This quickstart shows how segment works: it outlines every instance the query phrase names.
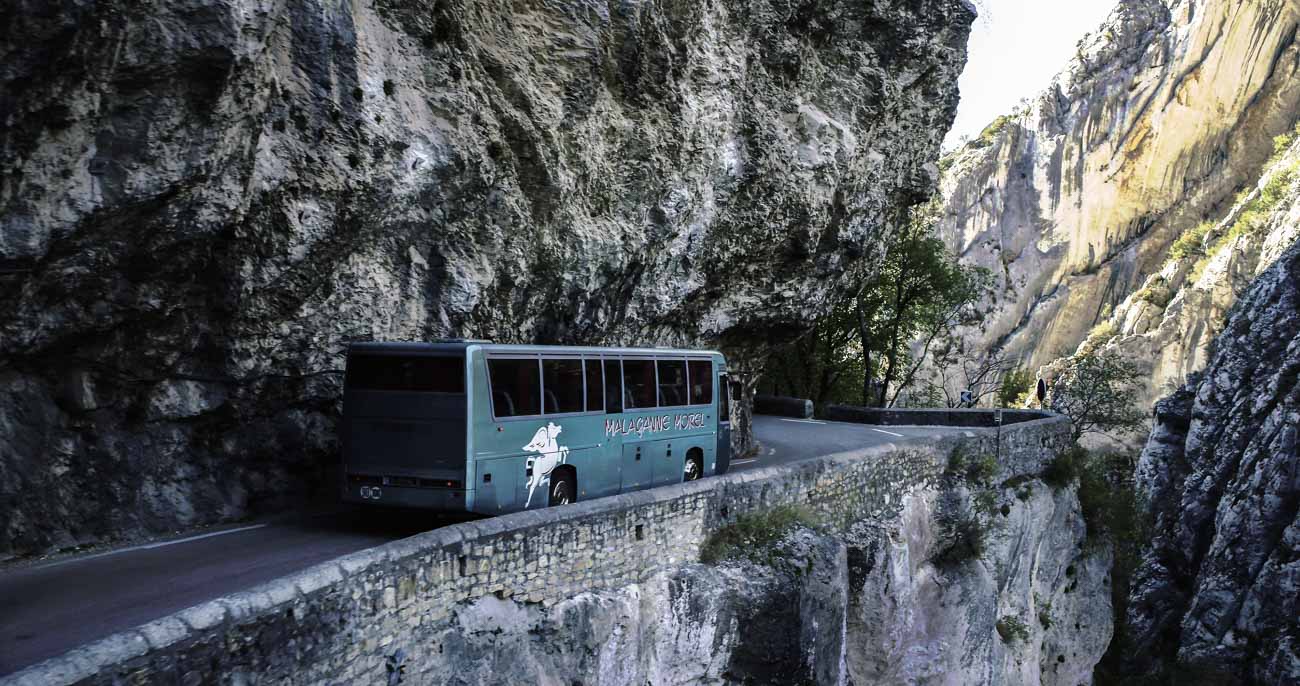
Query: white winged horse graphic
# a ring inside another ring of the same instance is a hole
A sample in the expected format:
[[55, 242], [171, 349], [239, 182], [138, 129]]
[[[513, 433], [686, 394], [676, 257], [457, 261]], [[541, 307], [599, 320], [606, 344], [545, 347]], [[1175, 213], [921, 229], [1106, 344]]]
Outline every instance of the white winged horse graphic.
[[539, 428], [530, 442], [521, 449], [539, 454], [535, 457], [527, 458], [526, 464], [531, 470], [531, 476], [528, 482], [528, 496], [525, 507], [529, 506], [535, 490], [544, 478], [549, 484], [549, 476], [556, 466], [564, 463], [570, 450], [566, 447], [558, 445], [556, 438], [562, 431], [562, 427], [549, 422], [546, 426]]

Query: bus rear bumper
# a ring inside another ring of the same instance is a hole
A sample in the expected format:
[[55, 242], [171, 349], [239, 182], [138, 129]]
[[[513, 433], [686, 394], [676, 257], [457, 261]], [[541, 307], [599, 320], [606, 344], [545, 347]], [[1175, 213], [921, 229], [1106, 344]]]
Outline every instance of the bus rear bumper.
[[342, 495], [342, 500], [347, 503], [376, 506], [406, 507], [455, 512], [463, 512], [468, 511], [473, 492], [460, 489], [437, 489], [390, 486], [347, 484]]

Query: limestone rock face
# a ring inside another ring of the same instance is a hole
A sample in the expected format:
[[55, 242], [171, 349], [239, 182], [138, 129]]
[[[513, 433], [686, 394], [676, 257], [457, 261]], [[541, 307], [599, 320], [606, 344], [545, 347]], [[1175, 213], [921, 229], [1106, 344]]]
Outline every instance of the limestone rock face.
[[[1070, 686], [1088, 682], [1111, 637], [1108, 555], [1084, 549], [1084, 525], [1073, 489], [1054, 491], [1038, 480], [1031, 480], [1000, 491], [998, 501], [1007, 505], [1007, 515], [995, 511], [988, 550], [978, 558], [939, 570], [931, 561], [937, 492], [923, 489], [906, 495], [900, 515], [891, 521], [860, 522], [846, 533], [820, 534], [800, 528], [778, 543], [765, 563], [729, 561], [717, 566], [687, 564], [622, 589], [583, 594], [549, 607], [487, 597], [459, 609], [436, 639], [440, 658], [411, 677], [427, 683], [501, 684], [532, 683], [615, 685], [670, 684], [953, 684], [1056, 684]], [[1022, 620], [1025, 634], [1003, 638], [996, 627], [1008, 616]]]
[[1115, 351], [1136, 363], [1141, 372], [1138, 403], [1147, 408], [1168, 391], [1179, 388], [1188, 376], [1203, 369], [1213, 353], [1213, 347], [1239, 297], [1300, 237], [1300, 142], [1295, 142], [1269, 166], [1256, 185], [1248, 188], [1221, 221], [1211, 224], [1185, 255], [1171, 256], [1159, 270], [1147, 278], [1140, 289], [1122, 302], [1109, 319], [1108, 338], [1084, 344]]
[[413, 676], [426, 683], [498, 684], [579, 682], [601, 686], [656, 684], [813, 684], [829, 686], [844, 684], [843, 648], [847, 590], [845, 548], [841, 542], [804, 531], [781, 543], [781, 558], [775, 565], [731, 565], [714, 568], [693, 563], [616, 591], [582, 594], [548, 608], [488, 597], [463, 607], [436, 640], [443, 656], [432, 669]]
[[1226, 679], [1222, 683], [1295, 683], [1300, 680], [1300, 543], [1300, 457], [1297, 441], [1300, 417], [1300, 245], [1293, 245], [1256, 281], [1233, 309], [1202, 374], [1195, 375], [1184, 388], [1157, 405], [1157, 424], [1138, 466], [1137, 484], [1147, 503], [1153, 526], [1151, 544], [1135, 577], [1128, 617], [1135, 643], [1129, 652], [1134, 672], [1193, 673]]
[[[1108, 551], [1085, 549], [1085, 529], [1074, 490], [1054, 491], [1037, 479], [998, 491], [998, 510], [990, 514], [987, 550], [981, 557], [958, 566], [937, 566], [930, 561], [935, 542], [934, 517], [941, 494], [923, 493], [908, 496], [897, 528], [855, 530], [850, 538], [850, 607], [846, 659], [854, 683], [911, 684], [1056, 684], [1067, 686], [1088, 683], [1111, 638], [1113, 622], [1108, 588], [1110, 563]], [[1019, 621], [1026, 633], [1002, 636], [997, 626]]]
[[[998, 122], [952, 157], [941, 186], [946, 213], [940, 228], [947, 243], [966, 262], [988, 267], [997, 280], [997, 290], [985, 305], [989, 313], [980, 329], [966, 332], [968, 350], [1000, 348], [1027, 366], [1037, 367], [1073, 353], [1095, 325], [1104, 320], [1162, 266], [1172, 242], [1191, 227], [1223, 217], [1236, 193], [1253, 185], [1272, 151], [1272, 139], [1292, 128], [1300, 111], [1300, 45], [1296, 41], [1300, 4], [1291, 1], [1181, 0], [1123, 0], [1100, 29], [1080, 43], [1078, 55], [1044, 94]], [[1133, 326], [1150, 326], [1150, 318], [1133, 312]]]
[[[771, 343], [798, 334], [836, 292], [845, 266], [871, 255], [903, 208], [934, 190], [938, 145], [951, 122], [973, 8], [966, 0], [567, 2], [388, 0], [334, 3], [196, 0], [148, 5], [18, 0], [0, 8], [0, 506], [0, 550], [29, 550], [219, 519], [332, 489], [321, 468], [335, 459], [342, 344], [357, 339], [418, 340], [465, 335], [512, 342], [721, 346], [744, 372], [760, 361]], [[172, 514], [143, 507], [147, 493], [168, 493], [190, 504]]]

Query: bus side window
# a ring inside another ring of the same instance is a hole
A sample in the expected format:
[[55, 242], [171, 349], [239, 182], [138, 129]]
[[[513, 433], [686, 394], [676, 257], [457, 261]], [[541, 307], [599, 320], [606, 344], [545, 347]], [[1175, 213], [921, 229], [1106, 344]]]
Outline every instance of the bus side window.
[[646, 359], [624, 359], [623, 364], [625, 394], [626, 398], [625, 404], [629, 409], [640, 408], [657, 408], [656, 378], [655, 361]]
[[605, 411], [612, 414], [623, 413], [622, 373], [619, 360], [612, 359], [604, 361], [605, 397], [606, 402]]
[[542, 362], [543, 372], [543, 412], [547, 414], [563, 414], [583, 411], [583, 367], [580, 359], [550, 359], [544, 358]]
[[663, 407], [680, 406], [689, 404], [686, 395], [687, 390], [686, 369], [685, 361], [679, 359], [675, 360], [659, 359], [657, 363], [658, 373], [658, 406]]
[[540, 371], [538, 359], [488, 359], [488, 365], [492, 394], [492, 403], [495, 417], [527, 416], [541, 414], [540, 400], [541, 396]]
[[591, 412], [604, 410], [604, 403], [601, 360], [597, 359], [585, 359], [586, 411]]
[[689, 405], [707, 405], [712, 404], [713, 394], [713, 372], [711, 360], [690, 360], [688, 364], [690, 387], [690, 394]]

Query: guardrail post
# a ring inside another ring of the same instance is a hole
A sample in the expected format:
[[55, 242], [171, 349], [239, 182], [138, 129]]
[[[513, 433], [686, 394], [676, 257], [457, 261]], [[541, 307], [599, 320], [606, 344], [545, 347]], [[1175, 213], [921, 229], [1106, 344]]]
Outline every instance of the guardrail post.
[[1001, 428], [1003, 423], [1003, 418], [1002, 409], [995, 409], [994, 414], [994, 421], [996, 429], [995, 450], [995, 463], [1000, 464], [1000, 441]]

